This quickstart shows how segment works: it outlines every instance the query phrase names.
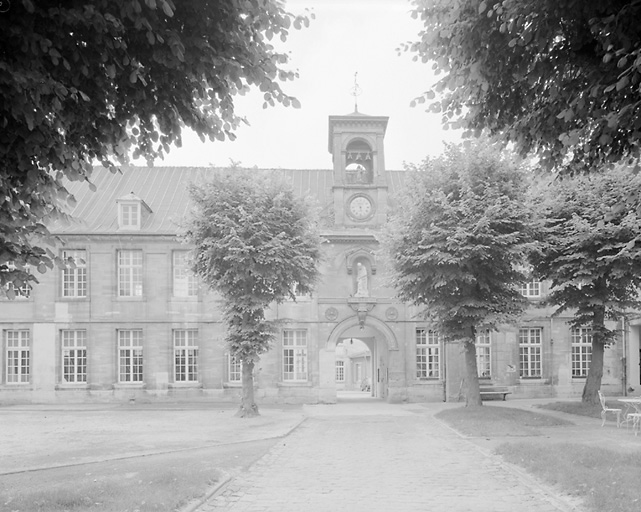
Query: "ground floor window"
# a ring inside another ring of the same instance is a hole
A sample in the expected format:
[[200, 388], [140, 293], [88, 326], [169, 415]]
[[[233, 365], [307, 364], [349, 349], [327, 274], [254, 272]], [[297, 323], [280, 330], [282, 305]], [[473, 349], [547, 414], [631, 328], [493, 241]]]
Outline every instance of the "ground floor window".
[[542, 374], [541, 363], [542, 328], [521, 328], [519, 331], [519, 369], [521, 378], [540, 378]]
[[335, 372], [335, 378], [336, 382], [344, 382], [345, 380], [345, 364], [343, 360], [336, 360]]
[[307, 381], [308, 377], [307, 356], [307, 330], [283, 330], [283, 381]]
[[195, 329], [178, 329], [173, 331], [174, 357], [174, 362], [175, 382], [198, 382], [198, 331]]
[[477, 332], [476, 339], [476, 357], [478, 376], [482, 378], [491, 378], [491, 344], [490, 329], [482, 329]]
[[592, 338], [591, 329], [579, 327], [581, 328], [573, 328], [571, 331], [571, 352], [572, 374], [572, 378], [583, 378], [587, 377], [588, 372], [591, 360], [592, 350]]
[[143, 355], [142, 330], [118, 330], [118, 337], [119, 382], [124, 383], [135, 383], [143, 381]]
[[29, 330], [7, 330], [5, 333], [5, 342], [6, 350], [5, 354], [6, 366], [6, 384], [20, 384], [29, 383], [30, 375], [30, 334]]
[[227, 368], [228, 382], [233, 383], [242, 383], [242, 361], [236, 357], [231, 355], [232, 354], [227, 354]]
[[86, 330], [61, 330], [62, 362], [62, 378], [65, 383], [85, 383], [87, 380], [87, 361]]
[[416, 328], [416, 378], [421, 379], [440, 378], [440, 364], [439, 341], [439, 337], [436, 331], [429, 330], [422, 328]]

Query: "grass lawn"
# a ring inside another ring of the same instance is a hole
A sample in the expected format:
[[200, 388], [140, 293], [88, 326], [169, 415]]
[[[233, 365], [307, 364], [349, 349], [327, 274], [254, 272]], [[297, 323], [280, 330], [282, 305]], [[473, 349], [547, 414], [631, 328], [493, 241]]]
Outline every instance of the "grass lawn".
[[572, 423], [552, 416], [513, 408], [485, 405], [481, 407], [468, 408], [464, 407], [445, 410], [439, 413], [437, 417], [445, 421], [451, 426], [465, 435], [479, 437], [520, 436], [539, 435], [538, 427], [545, 427], [569, 425]]
[[509, 462], [522, 467], [543, 480], [555, 485], [567, 493], [582, 498], [589, 511], [598, 512], [639, 512], [641, 508], [641, 494], [639, 490], [639, 480], [641, 476], [641, 457], [637, 454], [625, 454], [597, 447], [578, 444], [556, 443], [548, 444], [522, 442], [504, 444], [498, 447], [496, 452]]
[[[641, 508], [641, 495], [639, 483], [641, 478], [641, 457], [639, 453], [624, 453], [582, 444], [533, 439], [502, 443], [495, 451], [507, 461], [522, 467], [542, 480], [557, 487], [567, 494], [580, 497], [591, 512], [639, 512]], [[489, 437], [522, 436], [535, 436], [539, 433], [537, 427], [557, 426], [561, 428], [570, 422], [523, 410], [485, 405], [477, 408], [459, 408], [443, 411], [436, 416], [460, 432], [467, 435]], [[587, 407], [578, 402], [561, 402], [544, 407], [570, 413], [600, 418], [600, 408]]]
[[[556, 402], [540, 405], [539, 408], [558, 411], [566, 413], [597, 418], [601, 418], [601, 407], [599, 404], [593, 405], [585, 404], [579, 401], [574, 401], [572, 402]], [[607, 407], [625, 410], [625, 405], [615, 399], [611, 399], [606, 401]], [[612, 419], [612, 416], [609, 412], [608, 417]]]
[[0, 475], [0, 512], [172, 512], [205, 495], [209, 489], [223, 478], [222, 470], [228, 472], [247, 467], [264, 454], [277, 441], [270, 439], [177, 452], [26, 472]]
[[202, 460], [194, 461], [194, 454], [177, 454], [170, 457], [142, 457], [41, 471], [0, 476], [0, 510], [10, 512], [77, 512], [90, 511], [113, 512], [133, 512], [172, 511], [201, 495], [222, 476], [213, 465]]

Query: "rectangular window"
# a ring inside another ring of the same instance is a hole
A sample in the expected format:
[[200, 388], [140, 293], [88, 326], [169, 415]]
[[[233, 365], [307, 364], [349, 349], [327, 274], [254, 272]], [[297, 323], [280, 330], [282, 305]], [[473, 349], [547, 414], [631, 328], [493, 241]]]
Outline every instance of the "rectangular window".
[[307, 362], [307, 330], [285, 330], [283, 333], [283, 381], [300, 382], [307, 381], [308, 377]]
[[188, 259], [189, 251], [173, 251], [173, 295], [176, 297], [192, 297], [197, 296], [198, 290], [198, 283], [196, 277], [190, 269]]
[[335, 377], [336, 382], [344, 382], [345, 380], [345, 365], [343, 360], [336, 360], [336, 364], [335, 369], [336, 372]]
[[87, 361], [86, 330], [61, 330], [62, 362], [62, 373], [63, 381], [67, 383], [85, 383], [87, 380]]
[[118, 250], [118, 297], [141, 297], [143, 293], [143, 284], [142, 280], [143, 274], [143, 254], [141, 250]]
[[6, 356], [6, 384], [20, 384], [29, 383], [30, 373], [30, 335], [29, 330], [5, 330]]
[[418, 379], [435, 379], [440, 377], [439, 337], [436, 331], [429, 330], [422, 328], [416, 328], [416, 375]]
[[476, 356], [478, 376], [481, 378], [491, 378], [491, 341], [489, 329], [482, 329], [477, 332], [476, 339]]
[[195, 329], [181, 329], [173, 331], [175, 371], [175, 382], [198, 382], [198, 331]]
[[118, 330], [118, 349], [119, 371], [119, 382], [124, 383], [138, 383], [143, 381], [143, 357], [142, 330]]
[[583, 378], [587, 377], [592, 355], [592, 336], [590, 328], [573, 328], [571, 331], [571, 351], [572, 373], [572, 378]]
[[540, 281], [533, 281], [526, 283], [522, 283], [520, 288], [520, 292], [523, 296], [528, 297], [540, 297], [541, 293], [541, 285]]
[[242, 362], [234, 356], [227, 354], [228, 374], [228, 382], [233, 383], [242, 383]]
[[140, 229], [140, 203], [120, 203], [120, 228], [125, 229]]
[[[87, 275], [86, 254], [86, 250], [66, 250], [62, 252], [62, 257], [65, 262], [65, 267], [62, 271], [62, 297], [83, 298], [87, 296]], [[67, 263], [67, 259], [72, 259], [73, 263]]]
[[[6, 292], [9, 297], [13, 296], [13, 298], [17, 300], [24, 299], [29, 299], [31, 292], [32, 288], [28, 281], [26, 280], [17, 286], [12, 282], [8, 282], [5, 286]], [[8, 263], [7, 266], [9, 270], [16, 270], [16, 266], [12, 263]], [[23, 268], [24, 272], [28, 274], [30, 273], [30, 269], [28, 265]]]
[[539, 378], [542, 376], [541, 361], [542, 334], [542, 328], [521, 328], [519, 331], [519, 370], [521, 378]]

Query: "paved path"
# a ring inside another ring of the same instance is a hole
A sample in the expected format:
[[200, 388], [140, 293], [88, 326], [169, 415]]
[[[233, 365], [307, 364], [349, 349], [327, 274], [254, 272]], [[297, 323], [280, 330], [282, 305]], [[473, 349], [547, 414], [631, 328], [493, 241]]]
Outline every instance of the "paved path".
[[365, 404], [346, 404], [306, 407], [309, 417], [294, 431], [283, 439], [245, 473], [235, 477], [207, 502], [199, 507], [197, 512], [311, 512], [315, 511], [350, 512], [409, 512], [413, 511], [476, 512], [551, 512], [580, 510], [519, 470], [462, 438], [423, 409], [377, 403], [374, 408]]

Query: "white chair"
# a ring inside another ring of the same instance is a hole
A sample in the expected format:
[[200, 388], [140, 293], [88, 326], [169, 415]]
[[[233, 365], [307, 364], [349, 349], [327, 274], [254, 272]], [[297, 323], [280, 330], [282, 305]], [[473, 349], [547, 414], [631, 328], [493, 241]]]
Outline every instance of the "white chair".
[[621, 421], [621, 417], [622, 409], [618, 408], [611, 408], [607, 407], [605, 398], [599, 389], [598, 393], [602, 409], [601, 413], [602, 421], [602, 428], [605, 424], [606, 420], [606, 414], [609, 412], [615, 413], [617, 421], [617, 428], [619, 428]]

